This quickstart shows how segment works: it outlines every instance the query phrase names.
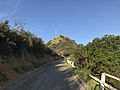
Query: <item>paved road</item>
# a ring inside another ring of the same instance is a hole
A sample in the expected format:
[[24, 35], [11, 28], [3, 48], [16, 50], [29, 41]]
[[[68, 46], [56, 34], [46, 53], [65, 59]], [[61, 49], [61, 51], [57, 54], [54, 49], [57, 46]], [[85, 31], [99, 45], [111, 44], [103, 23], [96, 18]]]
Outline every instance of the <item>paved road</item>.
[[80, 90], [78, 84], [77, 85], [78, 81], [74, 78], [76, 77], [72, 76], [71, 72], [67, 67], [63, 60], [59, 60], [55, 61], [46, 65], [43, 66], [39, 68], [29, 76], [22, 79], [18, 81], [17, 81], [12, 85], [6, 88], [5, 90]]

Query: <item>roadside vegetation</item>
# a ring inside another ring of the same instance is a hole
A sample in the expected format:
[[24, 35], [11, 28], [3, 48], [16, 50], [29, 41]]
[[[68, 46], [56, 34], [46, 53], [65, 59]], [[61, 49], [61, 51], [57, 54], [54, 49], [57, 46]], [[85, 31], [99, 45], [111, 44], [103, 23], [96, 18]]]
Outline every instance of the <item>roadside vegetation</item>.
[[6, 81], [7, 79], [5, 75], [0, 73], [0, 83]]
[[[70, 58], [70, 60], [75, 62], [76, 68], [75, 70], [74, 68], [74, 73], [80, 75], [80, 76], [85, 82], [91, 86], [91, 88], [99, 88], [98, 83], [93, 80], [89, 77], [89, 73], [99, 78], [100, 79], [101, 74], [104, 72], [115, 76], [120, 78], [120, 36], [108, 35], [106, 35], [100, 38], [96, 38], [91, 42], [90, 42], [86, 45], [81, 44], [77, 44], [74, 40], [68, 39], [70, 38], [61, 35], [51, 40], [46, 44], [43, 41], [43, 40], [30, 32], [25, 30], [24, 27], [24, 23], [23, 25], [20, 21], [16, 22], [14, 27], [10, 27], [9, 24], [9, 20], [8, 22], [7, 20], [0, 23], [0, 83], [10, 80], [14, 80], [22, 74], [28, 71], [31, 71], [40, 66], [44, 64], [52, 61], [56, 59], [61, 58], [61, 56], [65, 58]], [[109, 78], [107, 78], [106, 82], [115, 87], [119, 89], [120, 89], [120, 82], [117, 81]]]
[[[49, 47], [56, 52], [56, 53], [61, 54], [66, 58], [70, 57], [70, 60], [74, 61], [76, 66], [75, 73], [79, 75], [83, 78], [83, 80], [91, 86], [91, 88], [99, 88], [98, 83], [91, 79], [90, 80], [89, 73], [90, 73], [95, 76], [99, 78], [100, 79], [101, 74], [104, 72], [115, 76], [120, 78], [120, 36], [108, 35], [106, 35], [100, 38], [96, 38], [92, 40], [94, 41], [88, 43], [88, 44], [84, 46], [85, 45], [80, 44], [76, 44], [75, 41], [71, 40], [67, 37], [61, 36], [58, 37], [53, 40], [52, 40], [47, 44], [48, 46]], [[117, 81], [109, 78], [105, 81], [114, 87], [120, 89], [120, 82]], [[92, 83], [92, 85], [89, 84]]]
[[21, 74], [25, 72], [30, 71], [44, 64], [59, 58], [61, 56], [59, 56], [54, 52], [47, 47], [44, 43], [41, 38], [40, 38], [28, 31], [25, 31], [24, 26], [24, 24], [23, 24], [19, 21], [16, 22], [14, 27], [9, 26], [9, 20], [8, 22], [7, 20], [0, 23], [0, 82], [3, 82], [9, 80], [13, 80], [20, 76]]

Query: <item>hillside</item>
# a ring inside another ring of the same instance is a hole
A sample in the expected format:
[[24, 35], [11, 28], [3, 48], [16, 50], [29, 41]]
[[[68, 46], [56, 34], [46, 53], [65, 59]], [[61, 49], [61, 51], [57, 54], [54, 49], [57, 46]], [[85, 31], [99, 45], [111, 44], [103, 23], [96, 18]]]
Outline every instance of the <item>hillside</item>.
[[70, 56], [71, 53], [75, 51], [73, 50], [76, 50], [77, 46], [78, 46], [76, 42], [75, 41], [70, 39], [67, 37], [61, 35], [57, 37], [52, 40], [50, 40], [47, 44], [48, 47], [55, 52], [63, 56]]
[[[83, 58], [87, 57], [86, 51], [83, 45], [82, 44], [78, 44], [73, 40], [72, 40], [67, 37], [61, 35], [57, 37], [52, 40], [50, 40], [47, 44], [48, 47], [52, 50], [58, 54], [67, 58], [68, 58], [69, 56], [70, 60], [74, 61], [77, 66], [81, 66], [82, 65], [83, 66], [82, 64], [84, 63], [84, 67], [86, 65], [85, 62], [86, 61], [82, 58], [85, 57]], [[79, 61], [80, 59], [80, 63]]]
[[[84, 46], [81, 44], [76, 44], [75, 41], [71, 40], [67, 37], [61, 35], [48, 42], [47, 45], [51, 50], [55, 51], [55, 52], [64, 56], [69, 56], [70, 58], [70, 60], [74, 61], [78, 68], [74, 71], [78, 74], [87, 82], [91, 81], [90, 80], [88, 76], [89, 72], [90, 73], [99, 78], [103, 72], [108, 73], [115, 76], [120, 78], [120, 44], [120, 36], [108, 35], [106, 35], [100, 38], [96, 38], [91, 42], [90, 42], [85, 46]], [[113, 86], [119, 89], [120, 89], [119, 84], [120, 86], [120, 83], [117, 81], [109, 78], [108, 77], [106, 81]]]
[[2, 84], [6, 82], [11, 81], [16, 79], [24, 73], [28, 71], [30, 71], [46, 63], [54, 60], [58, 58], [59, 58], [59, 56], [47, 47], [42, 40], [42, 39], [36, 36], [31, 33], [24, 30], [24, 28], [20, 28], [19, 30], [16, 28], [10, 28], [8, 21], [5, 21], [0, 23], [0, 84]]

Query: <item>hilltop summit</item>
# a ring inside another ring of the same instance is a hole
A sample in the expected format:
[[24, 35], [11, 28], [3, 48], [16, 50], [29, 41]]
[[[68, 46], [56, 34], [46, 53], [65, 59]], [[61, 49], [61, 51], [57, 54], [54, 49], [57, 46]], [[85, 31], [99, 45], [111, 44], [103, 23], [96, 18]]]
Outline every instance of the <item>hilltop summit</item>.
[[47, 44], [48, 47], [52, 50], [61, 55], [65, 56], [69, 56], [73, 51], [73, 50], [77, 48], [77, 43], [73, 40], [69, 39], [69, 38], [62, 35], [61, 35], [57, 37], [52, 40], [50, 40]]

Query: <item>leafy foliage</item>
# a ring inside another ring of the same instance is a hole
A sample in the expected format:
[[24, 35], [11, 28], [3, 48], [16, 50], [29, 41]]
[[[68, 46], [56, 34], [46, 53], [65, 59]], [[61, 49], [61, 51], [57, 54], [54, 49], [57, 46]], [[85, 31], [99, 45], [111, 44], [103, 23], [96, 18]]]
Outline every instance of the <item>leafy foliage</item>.
[[[72, 40], [69, 39], [69, 38], [62, 36], [62, 37], [60, 36], [49, 42], [48, 41], [48, 46], [53, 50], [58, 53], [60, 53], [65, 56], [65, 55], [70, 57], [71, 60], [74, 61], [78, 68], [81, 72], [79, 72], [80, 76], [84, 76], [82, 77], [86, 80], [85, 78], [89, 76], [82, 71], [86, 69], [94, 75], [100, 78], [101, 74], [101, 73], [105, 72], [118, 77], [120, 78], [120, 36], [108, 35], [106, 35], [100, 38], [96, 38], [91, 42], [90, 42], [85, 46], [81, 44], [77, 44]], [[116, 87], [119, 89], [120, 89], [119, 87], [120, 83], [116, 81], [112, 80], [108, 78], [107, 77], [107, 82]]]
[[29, 31], [25, 31], [22, 27], [18, 32], [18, 30], [14, 28], [10, 28], [9, 24], [8, 26], [8, 21], [3, 21], [5, 22], [0, 23], [0, 47], [3, 47], [1, 48], [0, 49], [0, 54], [7, 55], [5, 54], [10, 55], [11, 53], [21, 55], [23, 53], [24, 53], [25, 50], [29, 51], [29, 52], [34, 54], [43, 53], [47, 53], [45, 52], [49, 53], [47, 52], [51, 53], [51, 49], [50, 51], [43, 42], [41, 38], [39, 38], [30, 32]]
[[32, 65], [28, 64], [30, 65], [25, 65], [20, 68], [24, 71], [24, 72], [33, 70], [34, 66], [33, 68], [33, 65]]
[[14, 70], [18, 73], [23, 73], [23, 70], [19, 67], [14, 67], [13, 70]]
[[[0, 62], [1, 65], [5, 65], [10, 67], [17, 73], [22, 73], [33, 69], [40, 66], [41, 65], [48, 62], [54, 60], [57, 56], [58, 58], [61, 56], [59, 56], [54, 52], [47, 47], [44, 43], [41, 38], [40, 38], [28, 31], [25, 31], [24, 28], [23, 24], [21, 22], [17, 22], [16, 21], [14, 29], [9, 26], [9, 20], [8, 22], [7, 20], [0, 23]], [[1, 69], [0, 72], [5, 72], [4, 69]], [[1, 79], [4, 77], [0, 77], [0, 78], [3, 82], [4, 80]], [[5, 57], [6, 58], [2, 58], [1, 60], [1, 57]], [[50, 58], [45, 58], [48, 57]], [[12, 76], [11, 74], [10, 76]]]
[[6, 81], [7, 79], [5, 75], [0, 73], [0, 82]]
[[[92, 58], [90, 59], [91, 61], [90, 65], [89, 63], [90, 69], [92, 74], [99, 76], [100, 76], [100, 74], [104, 72], [108, 73], [112, 75], [114, 75], [120, 78], [120, 70], [119, 72], [120, 68], [120, 36], [106, 35], [104, 37], [100, 38], [96, 38], [92, 41], [94, 42], [89, 43], [85, 48], [87, 49], [88, 55]], [[116, 84], [114, 80], [107, 79], [107, 82], [112, 84], [114, 86], [118, 88], [120, 87], [118, 87], [120, 83], [117, 82]]]
[[67, 37], [65, 37], [61, 35], [55, 38], [53, 39], [55, 40], [52, 40], [47, 43], [47, 45], [50, 49], [63, 56], [70, 56], [71, 53], [74, 52], [74, 51], [77, 47], [77, 43], [76, 45], [75, 41], [71, 40]]

